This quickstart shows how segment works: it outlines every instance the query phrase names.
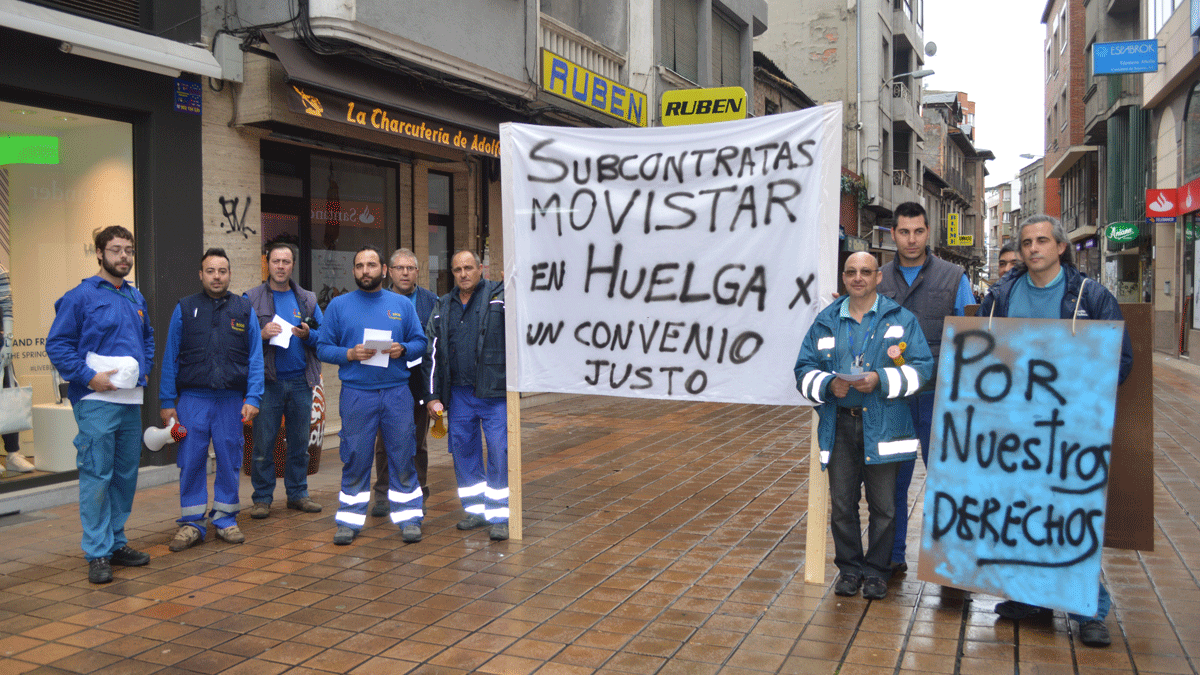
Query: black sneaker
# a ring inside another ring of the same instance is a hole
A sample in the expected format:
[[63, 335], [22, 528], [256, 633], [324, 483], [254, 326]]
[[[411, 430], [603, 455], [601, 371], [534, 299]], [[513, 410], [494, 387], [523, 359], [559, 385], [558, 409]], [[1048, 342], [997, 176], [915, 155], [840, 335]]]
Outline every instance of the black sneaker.
[[389, 515], [390, 511], [390, 504], [386, 501], [377, 500], [373, 506], [370, 513], [371, 517], [384, 517]]
[[457, 523], [456, 528], [460, 530], [471, 530], [481, 528], [489, 525], [489, 523], [483, 515], [479, 514], [471, 513]]
[[862, 590], [862, 594], [865, 599], [874, 600], [880, 600], [885, 598], [887, 594], [887, 583], [880, 577], [869, 576], [863, 581]]
[[110, 553], [110, 560], [112, 565], [131, 567], [142, 566], [146, 565], [150, 562], [151, 558], [148, 553], [137, 551], [127, 545]]
[[843, 573], [838, 578], [835, 584], [834, 591], [837, 596], [850, 597], [856, 595], [863, 580], [860, 575], [848, 573]]
[[1110, 634], [1105, 622], [1101, 620], [1094, 619], [1086, 621], [1080, 623], [1080, 638], [1084, 645], [1091, 647], [1108, 647], [1111, 643]]
[[508, 521], [498, 522], [492, 525], [489, 534], [491, 540], [498, 541], [504, 541], [509, 539], [509, 530]]
[[997, 604], [994, 609], [995, 613], [1005, 618], [1012, 620], [1019, 620], [1033, 618], [1046, 613], [1050, 613], [1051, 610], [1041, 607], [1013, 600], [1009, 600]]
[[89, 561], [89, 566], [88, 581], [94, 584], [102, 584], [111, 582], [113, 578], [112, 574], [112, 570], [109, 558], [105, 557], [93, 559]]
[[406, 543], [413, 543], [421, 541], [422, 537], [421, 525], [415, 523], [411, 523], [402, 527], [401, 532], [402, 540]]

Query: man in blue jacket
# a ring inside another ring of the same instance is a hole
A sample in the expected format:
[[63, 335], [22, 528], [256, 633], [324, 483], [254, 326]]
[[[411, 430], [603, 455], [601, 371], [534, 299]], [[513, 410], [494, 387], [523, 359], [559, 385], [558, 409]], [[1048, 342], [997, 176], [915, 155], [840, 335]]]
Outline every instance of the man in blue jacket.
[[[991, 288], [980, 305], [978, 316], [1016, 317], [1048, 319], [1123, 320], [1118, 301], [1105, 287], [1083, 275], [1072, 263], [1070, 243], [1060, 222], [1051, 216], [1038, 214], [1028, 217], [1022, 222], [1018, 241], [1024, 268], [1019, 266]], [[1080, 625], [1080, 639], [1085, 645], [1095, 647], [1108, 646], [1111, 642], [1105, 619], [1111, 606], [1111, 598], [1102, 582], [1099, 586], [1098, 610], [1095, 616], [1069, 615]], [[994, 609], [1000, 616], [1015, 620], [1048, 614], [1049, 609], [1010, 600], [998, 604]], [[1125, 330], [1117, 382], [1124, 382], [1131, 370], [1133, 359], [1130, 337]]]
[[[180, 528], [168, 546], [171, 551], [181, 551], [204, 541], [209, 519], [215, 527], [217, 537], [229, 543], [243, 543], [245, 538], [235, 520], [239, 511], [239, 476], [244, 444], [243, 421], [251, 421], [257, 415], [264, 387], [262, 345], [257, 318], [248, 298], [228, 292], [231, 276], [229, 259], [222, 248], [209, 248], [202, 256], [199, 275], [204, 290], [179, 301], [170, 320], [159, 391], [161, 419], [166, 426], [174, 418], [188, 430], [178, 449], [177, 463], [180, 470]], [[211, 512], [208, 508], [207, 470], [210, 439], [217, 460]]]
[[[831, 495], [831, 525], [839, 574], [834, 590], [839, 596], [853, 596], [862, 588], [864, 599], [886, 598], [895, 525], [895, 485], [899, 463], [915, 459], [919, 448], [907, 399], [915, 394], [932, 374], [933, 360], [916, 316], [876, 291], [880, 278], [878, 263], [870, 253], [860, 252], [847, 257], [842, 274], [847, 292], [819, 314], [806, 336], [794, 369], [799, 393], [819, 407], [818, 440], [823, 468], [827, 468]], [[863, 553], [858, 504], [864, 484], [869, 508], [868, 549]]]
[[397, 294], [383, 291], [382, 284], [387, 269], [377, 248], [365, 245], [354, 257], [354, 274], [358, 290], [335, 297], [327, 307], [319, 335], [318, 356], [323, 362], [338, 364], [342, 385], [338, 404], [342, 427], [340, 450], [343, 469], [333, 544], [350, 545], [364, 526], [370, 497], [370, 476], [376, 435], [381, 433], [387, 451], [390, 479], [389, 499], [391, 521], [400, 527], [403, 541], [410, 544], [422, 539], [423, 497], [414, 467], [415, 439], [412, 396], [408, 386], [407, 360], [425, 353], [426, 339], [411, 301]]
[[[309, 496], [307, 479], [313, 392], [320, 382], [321, 365], [316, 355], [317, 338], [315, 328], [322, 321], [322, 313], [314, 293], [301, 287], [292, 280], [297, 250], [292, 244], [277, 241], [267, 249], [268, 280], [244, 294], [254, 308], [261, 330], [265, 382], [260, 413], [255, 419], [253, 427], [254, 443], [251, 474], [253, 504], [249, 512], [252, 519], [268, 518], [276, 484], [275, 443], [282, 421], [285, 427], [286, 451], [283, 471], [287, 508], [308, 513], [320, 512], [323, 507]], [[270, 343], [285, 330], [290, 333], [287, 348]], [[288, 327], [276, 321], [278, 315]]]
[[147, 564], [151, 557], [128, 546], [125, 528], [136, 489], [142, 437], [141, 406], [148, 373], [153, 362], [155, 343], [145, 298], [125, 278], [132, 269], [134, 250], [133, 234], [122, 226], [110, 226], [98, 232], [94, 240], [99, 270], [55, 302], [55, 316], [46, 341], [46, 351], [54, 367], [69, 384], [68, 392], [79, 431], [74, 440], [79, 471], [79, 509], [82, 528], [82, 548], [89, 563], [89, 581], [96, 584], [112, 581], [111, 565], [138, 566]]
[[[451, 265], [456, 287], [438, 300], [426, 329], [430, 342], [423, 372], [428, 389], [430, 415], [436, 415], [449, 408], [449, 446], [454, 462], [459, 497], [467, 516], [456, 525], [461, 531], [490, 526], [490, 538], [499, 541], [508, 539], [509, 501], [507, 455], [507, 407], [505, 351], [504, 291], [502, 282], [482, 279], [482, 262], [473, 251], [461, 250], [453, 256]], [[487, 442], [487, 461], [485, 467], [481, 431]]]
[[[415, 253], [408, 248], [400, 248], [391, 255], [388, 271], [393, 291], [409, 299], [413, 304], [422, 328], [427, 322], [438, 297], [435, 293], [418, 285], [419, 264]], [[406, 359], [409, 371], [409, 387], [414, 399], [415, 449], [414, 463], [423, 496], [423, 504], [427, 504], [430, 494], [427, 481], [428, 463], [427, 442], [429, 419], [421, 373], [422, 354]], [[388, 491], [390, 480], [385, 446], [381, 438], [377, 438], [375, 448], [376, 480], [374, 485], [375, 503], [370, 514], [378, 518], [389, 513]]]

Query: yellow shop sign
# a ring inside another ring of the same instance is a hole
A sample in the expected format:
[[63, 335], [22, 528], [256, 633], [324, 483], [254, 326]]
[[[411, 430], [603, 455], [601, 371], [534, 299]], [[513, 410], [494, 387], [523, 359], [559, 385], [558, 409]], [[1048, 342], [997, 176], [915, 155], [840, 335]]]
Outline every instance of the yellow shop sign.
[[647, 126], [647, 95], [643, 92], [634, 90], [575, 64], [543, 48], [542, 53], [542, 88], [548, 92], [641, 127]]
[[663, 126], [672, 126], [745, 119], [747, 114], [746, 105], [746, 91], [741, 87], [721, 87], [717, 88], [672, 90], [664, 93], [661, 100]]

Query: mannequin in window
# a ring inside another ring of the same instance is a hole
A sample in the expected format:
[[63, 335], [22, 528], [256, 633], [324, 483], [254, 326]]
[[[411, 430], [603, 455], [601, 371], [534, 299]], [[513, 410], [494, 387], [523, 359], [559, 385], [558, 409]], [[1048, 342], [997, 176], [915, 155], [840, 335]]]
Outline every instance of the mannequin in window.
[[[3, 386], [11, 386], [9, 370], [12, 364], [14, 335], [13, 330], [14, 321], [11, 288], [8, 270], [0, 264], [0, 335], [2, 335], [2, 346], [0, 346], [0, 370], [3, 370]], [[12, 472], [26, 473], [34, 471], [34, 466], [19, 453], [19, 434], [14, 432], [2, 435], [5, 454], [5, 471]]]

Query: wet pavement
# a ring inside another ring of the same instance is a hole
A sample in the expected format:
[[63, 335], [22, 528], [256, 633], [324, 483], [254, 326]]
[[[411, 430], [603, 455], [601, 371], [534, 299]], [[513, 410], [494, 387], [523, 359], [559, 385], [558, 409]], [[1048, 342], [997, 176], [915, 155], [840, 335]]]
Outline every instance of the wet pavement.
[[[146, 568], [116, 568], [112, 584], [88, 584], [76, 509], [67, 505], [0, 519], [0, 675], [11, 673], [495, 673], [582, 674], [595, 673], [987, 673], [1197, 673], [1200, 665], [1200, 488], [1200, 415], [1200, 369], [1159, 356], [1155, 357], [1155, 551], [1104, 551], [1103, 577], [1115, 600], [1107, 621], [1114, 643], [1107, 649], [1085, 648], [1065, 615], [1013, 623], [992, 613], [998, 599], [917, 581], [918, 527], [910, 529], [909, 572], [892, 579], [884, 601], [833, 595], [832, 544], [827, 537], [826, 584], [804, 583], [809, 466], [809, 409], [588, 397], [569, 398], [523, 409], [524, 540], [492, 543], [486, 529], [461, 533], [450, 460], [443, 446], [431, 448], [431, 498], [422, 542], [406, 545], [385, 518], [374, 518], [350, 547], [331, 544], [340, 466], [335, 450], [326, 452], [309, 489], [325, 511], [312, 515], [285, 509], [281, 484], [270, 519], [238, 518], [247, 542], [233, 546], [214, 538], [179, 554], [167, 551], [179, 505], [175, 483], [139, 490], [127, 531], [133, 545], [154, 557]], [[910, 496], [919, 523], [923, 469], [919, 463]], [[249, 478], [242, 477], [242, 505], [249, 507]]]

